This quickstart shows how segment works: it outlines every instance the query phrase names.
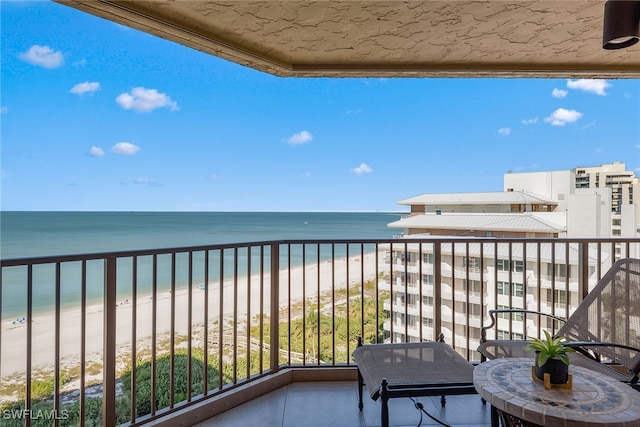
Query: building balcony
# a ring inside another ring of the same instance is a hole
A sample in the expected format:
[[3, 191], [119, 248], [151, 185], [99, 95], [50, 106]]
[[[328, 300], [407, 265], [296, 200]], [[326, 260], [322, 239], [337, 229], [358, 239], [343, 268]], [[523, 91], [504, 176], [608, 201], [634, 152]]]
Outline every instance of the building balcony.
[[[433, 306], [389, 304], [391, 296], [405, 290], [391, 279], [394, 269], [386, 262], [388, 245], [401, 246], [397, 241], [275, 241], [124, 252], [2, 260], [0, 280], [0, 414], [3, 426], [148, 425], [379, 425], [379, 403], [367, 399], [362, 414], [357, 407], [356, 367], [351, 357], [359, 335], [368, 343], [435, 340], [444, 332], [446, 341], [470, 361], [478, 361], [477, 338], [454, 332], [476, 330], [489, 321], [454, 310], [461, 304], [491, 305], [498, 293], [483, 271], [478, 279], [489, 286], [481, 294], [461, 295], [443, 282], [442, 246], [452, 245], [453, 239], [411, 239], [412, 244], [428, 245], [435, 257], [433, 285], [417, 287], [417, 301], [433, 300]], [[498, 248], [528, 245], [539, 246], [526, 261], [531, 265], [550, 263], [541, 257], [544, 245], [571, 245], [579, 256], [565, 258], [559, 262], [580, 272], [575, 293], [571, 292], [569, 305], [557, 301], [545, 308], [563, 317], [585, 297], [591, 284], [605, 273], [617, 256], [607, 250], [618, 246], [626, 257], [639, 254], [640, 239], [471, 239], [474, 245], [488, 245], [482, 252], [484, 265], [495, 264]], [[421, 399], [452, 424], [489, 425], [489, 411], [476, 396], [452, 396], [444, 410], [434, 403], [437, 399]], [[392, 425], [415, 425], [420, 416], [408, 398], [391, 402]], [[512, 298], [510, 302], [538, 310], [544, 302], [528, 297], [538, 295], [537, 283], [527, 281], [523, 290], [528, 299]], [[501, 322], [492, 335], [519, 333], [522, 329], [517, 322]]]

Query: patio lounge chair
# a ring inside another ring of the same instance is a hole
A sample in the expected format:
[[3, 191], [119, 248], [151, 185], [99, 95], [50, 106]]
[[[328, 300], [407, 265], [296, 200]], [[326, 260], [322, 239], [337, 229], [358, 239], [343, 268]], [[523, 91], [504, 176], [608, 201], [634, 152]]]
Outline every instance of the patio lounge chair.
[[506, 357], [534, 357], [534, 352], [525, 350], [527, 340], [486, 340], [486, 331], [496, 326], [496, 315], [503, 314], [523, 313], [527, 316], [532, 315], [546, 316], [564, 322], [554, 336], [567, 336], [570, 346], [576, 348], [576, 353], [569, 353], [571, 363], [604, 373], [628, 384], [640, 391], [639, 375], [640, 371], [640, 259], [625, 258], [615, 262], [612, 266], [570, 316], [566, 319], [535, 311], [520, 309], [504, 309], [490, 310], [491, 323], [481, 329], [481, 344], [478, 349], [482, 356], [482, 360]]

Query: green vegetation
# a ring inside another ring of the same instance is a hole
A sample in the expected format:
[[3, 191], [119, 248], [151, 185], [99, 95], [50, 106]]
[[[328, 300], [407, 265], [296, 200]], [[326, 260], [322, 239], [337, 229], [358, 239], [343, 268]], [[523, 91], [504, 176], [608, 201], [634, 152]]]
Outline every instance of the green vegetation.
[[[367, 343], [383, 341], [383, 325], [385, 314], [382, 305], [389, 293], [375, 294], [375, 281], [369, 281], [364, 286], [364, 301], [359, 287], [337, 291], [332, 295], [323, 295], [320, 300], [335, 302], [327, 304], [305, 304], [306, 313], [302, 312], [302, 302], [291, 307], [292, 323], [285, 321], [279, 323], [279, 337], [281, 350], [291, 348], [293, 354], [299, 354], [301, 360], [292, 363], [301, 363], [303, 356], [307, 362], [346, 363], [350, 359], [347, 349], [352, 352], [357, 344], [357, 337], [362, 336]], [[254, 325], [249, 330], [250, 337], [249, 350], [246, 345], [248, 338], [238, 331], [236, 353], [236, 364], [232, 363], [233, 346], [225, 347], [222, 366], [222, 382], [219, 375], [219, 353], [209, 354], [206, 364], [203, 349], [193, 347], [191, 357], [191, 384], [187, 384], [187, 374], [189, 359], [187, 351], [183, 349], [176, 350], [173, 357], [174, 403], [185, 401], [189, 390], [192, 397], [202, 394], [205, 388], [203, 371], [207, 370], [207, 390], [216, 390], [219, 386], [248, 378], [270, 367], [270, 353], [267, 347], [260, 349], [259, 343], [269, 344], [270, 330], [269, 317], [254, 319]], [[151, 355], [146, 352], [141, 352], [135, 367], [135, 391], [136, 417], [140, 417], [151, 413], [152, 404], [156, 410], [170, 406], [170, 388], [171, 356], [167, 352], [156, 357], [155, 402], [151, 402]], [[35, 427], [52, 425], [51, 417], [57, 416], [61, 426], [75, 426], [80, 424], [79, 416], [80, 410], [78, 401], [63, 405], [58, 413], [53, 412], [53, 380], [39, 380], [32, 381], [31, 425]], [[132, 369], [129, 365], [118, 379], [122, 386], [122, 394], [116, 398], [116, 419], [118, 424], [129, 422], [131, 410], [131, 381]], [[24, 393], [21, 401], [0, 405], [0, 420], [3, 427], [20, 427], [24, 425]], [[102, 399], [98, 397], [85, 398], [85, 426], [101, 426], [102, 414]], [[61, 374], [61, 386], [72, 379], [70, 372]], [[176, 343], [182, 342], [184, 338], [176, 337]], [[89, 365], [88, 369], [95, 370], [97, 366]], [[281, 354], [282, 362], [286, 363], [285, 356]], [[282, 318], [288, 318], [286, 310]], [[157, 348], [166, 348], [165, 343]]]
[[[350, 357], [347, 353], [347, 345], [351, 352], [356, 348], [358, 336], [362, 336], [365, 343], [382, 342], [384, 338], [383, 333], [383, 324], [386, 318], [383, 308], [383, 301], [388, 298], [388, 292], [384, 292], [376, 299], [375, 292], [375, 281], [367, 281], [364, 286], [365, 294], [364, 304], [360, 296], [360, 289], [352, 286], [348, 300], [346, 290], [335, 291], [334, 307], [329, 304], [321, 305], [311, 304], [306, 307], [306, 314], [302, 315], [302, 304], [298, 308], [298, 313], [292, 313], [292, 319], [290, 323], [283, 321], [279, 323], [279, 334], [280, 348], [289, 349], [294, 353], [304, 354], [308, 362], [315, 362], [319, 359], [322, 363], [347, 363]], [[265, 343], [269, 344], [269, 322], [263, 323]], [[259, 336], [257, 325], [251, 329], [252, 336]], [[281, 362], [286, 363], [287, 359], [282, 358]], [[320, 335], [318, 348], [318, 330]], [[335, 356], [332, 352], [335, 344]], [[335, 319], [331, 314], [335, 311]], [[376, 323], [376, 313], [378, 313], [378, 318]]]

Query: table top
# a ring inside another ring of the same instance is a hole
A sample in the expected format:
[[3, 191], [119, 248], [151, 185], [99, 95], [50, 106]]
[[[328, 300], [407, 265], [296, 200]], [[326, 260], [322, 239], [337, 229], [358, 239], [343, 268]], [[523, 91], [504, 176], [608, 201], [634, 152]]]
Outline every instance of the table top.
[[548, 427], [565, 426], [571, 423], [586, 427], [607, 425], [607, 427], [640, 427], [640, 393], [629, 386], [611, 377], [574, 365], [569, 365], [569, 371], [573, 378], [573, 385], [571, 389], [555, 388], [545, 389], [543, 384], [532, 379], [531, 371], [532, 359], [526, 358], [502, 358], [481, 363], [476, 367], [473, 374], [475, 388], [484, 399], [497, 409], [527, 421]]
[[443, 385], [455, 383], [467, 383], [471, 386], [473, 382], [473, 365], [446, 343], [442, 342], [422, 342], [414, 343], [368, 344], [357, 347], [353, 355], [373, 399], [379, 390], [383, 377], [387, 380], [390, 387], [397, 385], [401, 386], [427, 384], [432, 385]]

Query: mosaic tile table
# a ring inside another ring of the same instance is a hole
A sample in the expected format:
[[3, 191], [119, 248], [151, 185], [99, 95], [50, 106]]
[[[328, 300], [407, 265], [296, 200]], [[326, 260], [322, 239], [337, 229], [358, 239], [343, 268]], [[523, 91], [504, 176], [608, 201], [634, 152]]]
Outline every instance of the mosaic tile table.
[[545, 389], [543, 383], [532, 380], [531, 369], [533, 360], [528, 358], [503, 358], [481, 363], [473, 370], [474, 386], [483, 399], [492, 405], [492, 426], [498, 426], [498, 417], [506, 426], [543, 426], [547, 427], [568, 426], [594, 427], [598, 426], [617, 427], [640, 427], [640, 393], [629, 386], [610, 377], [572, 364], [569, 372], [574, 376], [572, 389], [555, 388]]

